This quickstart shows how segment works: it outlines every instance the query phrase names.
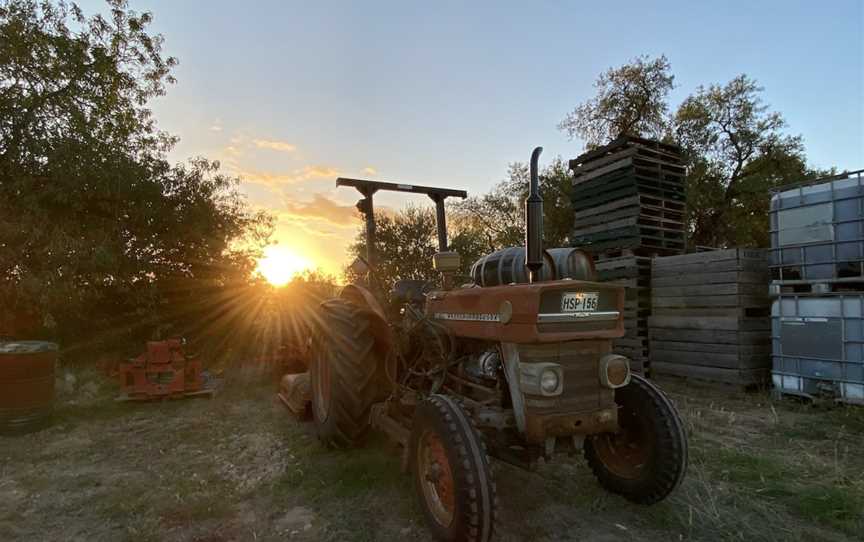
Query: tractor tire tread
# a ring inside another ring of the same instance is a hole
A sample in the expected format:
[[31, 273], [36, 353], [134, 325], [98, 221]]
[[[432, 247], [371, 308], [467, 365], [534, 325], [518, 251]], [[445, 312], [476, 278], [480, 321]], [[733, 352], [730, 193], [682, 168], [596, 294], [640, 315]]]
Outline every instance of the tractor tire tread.
[[[453, 468], [453, 475], [457, 490], [456, 514], [453, 531], [446, 537], [436, 528], [436, 535], [439, 539], [451, 542], [487, 542], [492, 539], [497, 529], [497, 489], [492, 475], [491, 462], [484, 441], [469, 413], [454, 398], [444, 395], [431, 395], [418, 408], [418, 412], [415, 416], [415, 429], [419, 418], [421, 423], [434, 416], [442, 421], [447, 431], [439, 435], [455, 453]], [[412, 435], [412, 461], [416, 461], [416, 450], [418, 435]]]
[[316, 417], [319, 438], [328, 446], [336, 448], [347, 448], [361, 444], [368, 432], [370, 408], [380, 397], [380, 362], [374, 350], [374, 339], [369, 331], [370, 325], [368, 317], [363, 310], [348, 301], [336, 298], [321, 303], [321, 328], [318, 335], [317, 354], [328, 353], [326, 360], [329, 364], [331, 377], [331, 409], [327, 422], [322, 424]]
[[591, 437], [586, 438], [583, 449], [585, 459], [601, 485], [608, 490], [638, 504], [649, 505], [663, 500], [681, 484], [687, 468], [688, 458], [687, 436], [682, 422], [673, 404], [663, 391], [639, 375], [632, 375], [631, 383], [615, 392], [640, 394], [643, 401], [639, 408], [648, 409], [656, 434], [655, 449], [663, 451], [657, 454], [648, 479], [637, 483], [620, 478], [609, 471], [598, 456], [593, 447]]

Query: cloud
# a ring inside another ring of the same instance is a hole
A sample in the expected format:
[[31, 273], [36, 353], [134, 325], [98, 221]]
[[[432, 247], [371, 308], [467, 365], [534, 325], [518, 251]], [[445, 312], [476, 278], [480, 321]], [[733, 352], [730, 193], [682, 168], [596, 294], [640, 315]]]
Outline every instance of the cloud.
[[344, 227], [348, 226], [355, 227], [357, 223], [358, 212], [354, 205], [343, 205], [330, 199], [321, 193], [314, 193], [312, 201], [304, 202], [286, 201], [283, 206], [284, 211], [279, 214], [280, 220], [284, 219], [317, 220], [324, 221], [337, 226]]
[[273, 140], [253, 139], [252, 142], [257, 148], [268, 149], [281, 152], [292, 152], [296, 150], [296, 146], [286, 142]]
[[373, 167], [369, 166], [370, 167], [365, 167], [362, 171], [370, 175], [374, 175], [377, 174], [377, 169]]
[[295, 184], [300, 182], [323, 178], [336, 178], [339, 174], [339, 170], [333, 167], [324, 165], [307, 165], [302, 168], [296, 169], [288, 173], [276, 173], [251, 170], [240, 170], [235, 173], [244, 181], [273, 188], [279, 188], [285, 185]]

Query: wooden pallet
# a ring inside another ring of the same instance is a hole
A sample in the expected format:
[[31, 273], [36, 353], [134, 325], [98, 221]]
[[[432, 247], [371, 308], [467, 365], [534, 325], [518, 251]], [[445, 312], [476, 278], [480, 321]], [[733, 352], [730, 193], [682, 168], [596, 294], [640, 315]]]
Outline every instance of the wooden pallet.
[[634, 174], [658, 180], [667, 180], [683, 184], [686, 168], [680, 165], [644, 157], [632, 155], [622, 157], [618, 160], [586, 172], [578, 170], [574, 175], [573, 184], [577, 187], [591, 183], [600, 183], [621, 174]]
[[607, 198], [607, 202], [626, 196], [643, 194], [661, 196], [668, 192], [672, 196], [664, 199], [681, 200], [685, 192], [685, 187], [681, 181], [664, 179], [638, 173], [635, 171], [623, 170], [602, 178], [599, 178], [574, 187], [571, 193], [574, 206], [581, 204], [584, 199], [601, 197], [605, 194], [618, 194], [625, 190], [630, 190], [619, 196], [612, 198]]
[[630, 197], [636, 195], [647, 195], [663, 199], [676, 200], [682, 202], [686, 201], [683, 191], [675, 190], [667, 190], [659, 187], [647, 186], [629, 185], [612, 191], [604, 192], [592, 192], [586, 195], [574, 196], [572, 200], [572, 207], [575, 213], [579, 213], [620, 199]]
[[600, 251], [593, 251], [592, 254], [596, 262], [600, 262], [611, 259], [626, 257], [640, 257], [653, 258], [670, 255], [679, 254], [677, 253], [668, 253], [668, 251], [658, 250], [651, 247], [618, 247]]
[[590, 164], [607, 163], [615, 159], [618, 154], [626, 150], [635, 149], [638, 153], [673, 163], [683, 163], [681, 150], [678, 146], [635, 136], [623, 135], [608, 144], [584, 153], [569, 162], [570, 169], [575, 172]]
[[660, 231], [673, 231], [679, 234], [675, 237], [683, 239], [684, 235], [684, 226], [683, 222], [668, 220], [660, 218], [640, 215], [617, 219], [606, 222], [599, 222], [592, 225], [575, 225], [573, 232], [573, 236], [583, 236], [601, 233], [609, 231], [616, 231], [623, 228], [632, 227], [637, 227], [647, 229], [651, 228]]
[[607, 240], [581, 239], [574, 239], [573, 244], [587, 251], [592, 252], [604, 251], [619, 248], [637, 248], [656, 251], [663, 251], [670, 254], [683, 252], [685, 247], [685, 243], [683, 239], [673, 239], [656, 236], [645, 235], [639, 236], [634, 235], [632, 236], [624, 236], [617, 238], [611, 238]]
[[595, 217], [605, 217], [611, 213], [621, 213], [623, 217], [635, 214], [642, 214], [652, 216], [659, 216], [684, 221], [685, 204], [680, 201], [648, 196], [644, 194], [637, 194], [612, 201], [606, 204], [584, 209], [575, 214], [577, 220]]

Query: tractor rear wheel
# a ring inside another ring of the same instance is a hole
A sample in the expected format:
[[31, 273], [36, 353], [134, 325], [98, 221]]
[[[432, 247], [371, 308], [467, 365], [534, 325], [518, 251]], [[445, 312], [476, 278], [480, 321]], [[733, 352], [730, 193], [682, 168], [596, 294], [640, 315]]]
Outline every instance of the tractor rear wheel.
[[382, 363], [374, 348], [374, 339], [370, 331], [369, 317], [355, 305], [343, 299], [331, 299], [321, 305], [321, 326], [313, 348], [310, 370], [313, 417], [319, 438], [327, 445], [333, 447], [350, 447], [361, 443], [370, 426], [370, 407], [382, 398], [385, 388], [382, 376]]
[[608, 490], [638, 504], [653, 504], [665, 498], [679, 485], [685, 474], [688, 457], [686, 435], [676, 408], [660, 389], [640, 376], [632, 374], [631, 383], [615, 391], [620, 431], [613, 433], [604, 433], [587, 437], [584, 443], [584, 456], [601, 485]]
[[435, 537], [444, 542], [488, 542], [493, 535], [497, 503], [496, 490], [485, 445], [466, 412], [452, 398], [442, 395], [432, 395], [416, 407], [409, 445], [409, 454], [416, 491], [429, 526]]

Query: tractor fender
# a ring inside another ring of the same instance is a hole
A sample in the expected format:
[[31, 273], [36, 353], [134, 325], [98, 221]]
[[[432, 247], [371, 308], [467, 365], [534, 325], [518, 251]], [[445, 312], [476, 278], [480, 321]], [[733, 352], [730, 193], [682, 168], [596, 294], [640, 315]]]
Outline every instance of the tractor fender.
[[387, 357], [387, 355], [391, 350], [393, 343], [392, 333], [385, 313], [378, 300], [374, 297], [370, 291], [363, 287], [355, 284], [348, 284], [343, 288], [339, 294], [340, 298], [349, 301], [364, 310], [370, 317], [371, 330], [374, 336], [376, 348], [383, 357]]

